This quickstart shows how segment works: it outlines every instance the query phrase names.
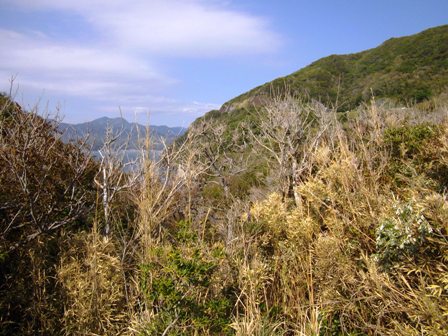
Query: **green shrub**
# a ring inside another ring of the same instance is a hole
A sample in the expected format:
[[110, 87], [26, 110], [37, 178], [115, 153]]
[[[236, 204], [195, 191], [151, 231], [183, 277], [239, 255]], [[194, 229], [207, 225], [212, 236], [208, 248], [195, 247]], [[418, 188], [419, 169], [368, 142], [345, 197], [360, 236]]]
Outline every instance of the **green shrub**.
[[446, 158], [447, 142], [446, 129], [442, 126], [423, 124], [420, 125], [399, 127], [387, 129], [384, 134], [384, 143], [389, 147], [391, 155], [391, 159], [388, 166], [388, 174], [393, 180], [397, 187], [403, 187], [415, 180], [416, 176], [420, 175], [427, 187], [442, 192], [448, 187], [448, 166]]
[[143, 332], [144, 335], [159, 335], [169, 328], [169, 335], [180, 335], [200, 333], [215, 334], [226, 334], [230, 332], [230, 325], [231, 310], [233, 306], [232, 297], [224, 286], [217, 281], [218, 269], [224, 255], [220, 246], [215, 246], [210, 250], [199, 247], [198, 238], [191, 228], [191, 223], [182, 220], [178, 225], [178, 229], [173, 244], [158, 247], [153, 249], [153, 261], [146, 264], [140, 265], [140, 286], [146, 300], [152, 307], [155, 317], [145, 328]]
[[377, 230], [376, 237], [376, 247], [377, 251], [376, 258], [380, 265], [387, 269], [392, 266], [396, 262], [403, 259], [406, 256], [411, 256], [417, 252], [432, 234], [434, 230], [428, 221], [422, 213], [413, 207], [412, 202], [407, 204], [394, 206], [395, 212], [394, 216], [383, 219]]
[[202, 192], [205, 199], [213, 200], [218, 202], [223, 200], [224, 198], [224, 190], [218, 183], [210, 182], [209, 182], [204, 187]]
[[428, 141], [436, 135], [436, 131], [434, 126], [422, 124], [423, 125], [410, 126], [406, 126], [395, 128], [390, 128], [385, 131], [384, 138], [385, 143], [390, 146], [392, 157], [396, 159], [399, 158], [412, 158], [423, 151]]

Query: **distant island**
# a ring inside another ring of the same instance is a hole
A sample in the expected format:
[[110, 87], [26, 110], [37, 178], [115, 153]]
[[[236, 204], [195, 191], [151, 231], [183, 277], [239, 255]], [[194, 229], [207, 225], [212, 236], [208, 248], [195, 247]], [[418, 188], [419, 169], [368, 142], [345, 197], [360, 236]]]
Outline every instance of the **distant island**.
[[186, 132], [186, 128], [180, 127], [157, 126], [151, 125], [148, 127], [138, 123], [133, 122], [129, 122], [125, 119], [120, 117], [114, 118], [102, 117], [91, 121], [77, 124], [61, 123], [57, 126], [62, 135], [62, 140], [67, 143], [82, 138], [88, 137], [94, 151], [99, 150], [102, 146], [105, 140], [108, 127], [114, 136], [120, 135], [117, 140], [117, 146], [130, 150], [138, 149], [144, 143], [148, 130], [152, 143], [152, 148], [156, 150], [162, 149], [163, 143], [170, 144], [178, 137], [182, 135]]

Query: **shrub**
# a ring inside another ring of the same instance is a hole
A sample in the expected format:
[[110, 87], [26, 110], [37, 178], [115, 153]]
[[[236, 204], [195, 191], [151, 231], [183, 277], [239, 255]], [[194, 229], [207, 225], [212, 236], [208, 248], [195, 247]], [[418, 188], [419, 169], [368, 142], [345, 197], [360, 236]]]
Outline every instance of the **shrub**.
[[377, 230], [376, 237], [376, 246], [377, 252], [376, 257], [380, 265], [387, 269], [391, 267], [396, 262], [417, 253], [432, 235], [434, 230], [425, 217], [422, 212], [414, 208], [412, 203], [400, 204], [394, 206], [395, 212], [394, 216], [383, 219]]
[[230, 313], [233, 306], [233, 297], [220, 278], [225, 275], [219, 273], [219, 268], [223, 261], [224, 256], [222, 247], [218, 245], [213, 246], [209, 249], [205, 246], [200, 247], [197, 235], [191, 230], [191, 223], [182, 220], [178, 225], [178, 229], [173, 244], [162, 245], [152, 248], [152, 262], [140, 265], [140, 289], [146, 302], [150, 306], [154, 316], [142, 329], [143, 335], [159, 335], [169, 330], [169, 334], [184, 335], [192, 335], [199, 332], [203, 334], [225, 334], [229, 333]]
[[415, 183], [417, 176], [420, 176], [421, 183], [425, 183], [425, 187], [442, 192], [448, 187], [448, 163], [446, 159], [447, 155], [447, 135], [448, 130], [446, 124], [439, 125], [421, 124], [411, 126], [404, 126], [396, 128], [390, 128], [385, 131], [384, 136], [385, 145], [389, 147], [391, 155], [391, 161], [388, 167], [388, 173], [392, 178], [394, 183], [400, 188]]
[[396, 128], [390, 128], [385, 131], [384, 138], [385, 143], [390, 146], [393, 159], [413, 158], [426, 149], [425, 146], [431, 138], [432, 138], [437, 134], [436, 129], [434, 126], [422, 124], [424, 125], [404, 126]]
[[36, 110], [30, 113], [25, 111], [8, 97], [0, 95], [0, 256], [0, 316], [0, 329], [9, 334], [51, 334], [60, 330], [62, 307], [60, 287], [56, 282], [56, 268], [60, 255], [60, 235], [63, 228], [76, 231], [86, 226], [88, 219], [88, 213], [93, 207], [95, 196], [93, 177], [96, 171], [96, 165], [82, 146], [64, 144], [59, 138], [55, 122], [49, 121], [38, 115]]

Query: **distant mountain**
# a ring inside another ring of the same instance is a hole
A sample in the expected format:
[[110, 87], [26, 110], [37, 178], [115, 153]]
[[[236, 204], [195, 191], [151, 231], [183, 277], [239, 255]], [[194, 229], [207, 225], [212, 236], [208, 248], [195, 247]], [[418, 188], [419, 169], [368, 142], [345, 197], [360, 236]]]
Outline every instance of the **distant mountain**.
[[[254, 105], [261, 105], [273, 94], [280, 94], [286, 90], [308, 94], [311, 98], [319, 100], [326, 104], [337, 104], [340, 111], [349, 110], [370, 99], [373, 93], [377, 98], [387, 98], [399, 102], [417, 103], [437, 95], [448, 87], [448, 24], [426, 30], [420, 33], [409, 36], [389, 39], [378, 47], [357, 53], [344, 55], [333, 55], [320, 59], [308, 66], [287, 76], [279, 78], [251, 90], [231, 100], [223, 105], [219, 112], [240, 111]], [[211, 111], [210, 117], [217, 116], [218, 111]]]
[[[120, 145], [127, 143], [126, 149], [137, 149], [141, 143], [146, 139], [147, 127], [137, 123], [131, 123], [123, 118], [113, 118], [103, 117], [89, 122], [77, 124], [60, 123], [59, 128], [62, 134], [62, 140], [67, 142], [88, 136], [92, 144], [94, 150], [100, 149], [104, 142], [107, 129], [110, 128], [114, 134], [122, 134], [117, 140], [117, 144]], [[153, 149], [161, 149], [163, 140], [168, 144], [173, 142], [176, 138], [184, 134], [186, 129], [182, 127], [149, 126], [149, 134], [152, 141]]]

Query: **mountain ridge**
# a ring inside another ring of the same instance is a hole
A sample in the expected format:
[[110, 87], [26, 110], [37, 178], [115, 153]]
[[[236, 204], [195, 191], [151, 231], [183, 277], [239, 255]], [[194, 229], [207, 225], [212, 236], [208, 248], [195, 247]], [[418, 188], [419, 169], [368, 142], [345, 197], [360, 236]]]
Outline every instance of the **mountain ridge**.
[[172, 142], [178, 137], [184, 134], [186, 129], [182, 127], [170, 127], [163, 125], [151, 125], [147, 126], [134, 122], [130, 122], [121, 117], [112, 118], [105, 116], [86, 122], [74, 124], [61, 122], [57, 127], [62, 134], [62, 141], [67, 142], [73, 141], [88, 136], [92, 138], [92, 150], [99, 150], [105, 141], [106, 130], [110, 127], [115, 134], [122, 133], [118, 140], [118, 146], [124, 146], [128, 149], [138, 149], [141, 144], [141, 139], [144, 139], [149, 128], [149, 133], [156, 149], [163, 147], [162, 140], [168, 144]]
[[334, 54], [318, 59], [307, 66], [287, 75], [258, 86], [224, 103], [219, 112], [229, 112], [263, 104], [266, 97], [289, 90], [296, 93], [309, 95], [313, 99], [317, 99], [328, 105], [337, 103], [338, 111], [351, 110], [361, 103], [369, 100], [372, 95], [381, 98], [388, 98], [401, 103], [421, 102], [439, 94], [448, 86], [448, 25], [430, 28], [414, 35], [389, 38], [378, 46], [356, 53], [338, 55]]

